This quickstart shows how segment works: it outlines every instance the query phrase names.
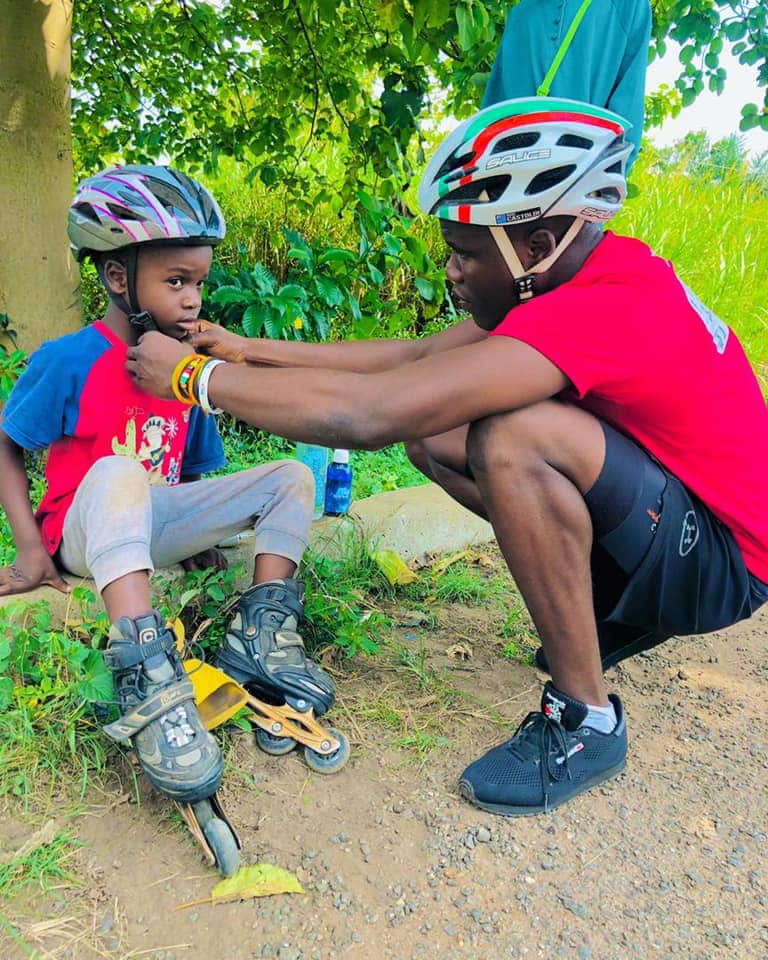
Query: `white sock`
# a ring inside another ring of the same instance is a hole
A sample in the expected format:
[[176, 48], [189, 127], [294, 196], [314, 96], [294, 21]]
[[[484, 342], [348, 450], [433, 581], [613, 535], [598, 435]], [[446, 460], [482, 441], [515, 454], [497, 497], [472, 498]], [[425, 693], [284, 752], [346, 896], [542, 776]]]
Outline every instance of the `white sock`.
[[614, 705], [610, 702], [608, 706], [599, 706], [587, 704], [588, 710], [588, 714], [580, 726], [587, 726], [600, 732], [605, 733], [610, 733], [615, 729], [617, 722], [617, 718]]

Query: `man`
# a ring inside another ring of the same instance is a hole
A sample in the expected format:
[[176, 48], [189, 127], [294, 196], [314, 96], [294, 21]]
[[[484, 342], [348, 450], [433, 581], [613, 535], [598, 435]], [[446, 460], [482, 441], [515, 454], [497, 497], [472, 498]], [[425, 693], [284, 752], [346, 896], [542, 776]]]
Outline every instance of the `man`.
[[[488, 518], [537, 628], [552, 680], [544, 688], [540, 711], [529, 714], [513, 737], [468, 766], [459, 783], [464, 797], [486, 810], [512, 816], [546, 811], [624, 769], [628, 740], [621, 702], [605, 690], [603, 666], [678, 633], [707, 632], [748, 617], [768, 596], [768, 411], [737, 337], [644, 244], [600, 229], [619, 209], [626, 193], [627, 122], [609, 111], [573, 101], [534, 98], [497, 103], [464, 122], [444, 142], [426, 170], [419, 193], [422, 209], [439, 217], [450, 255], [446, 269], [455, 301], [473, 318], [421, 343], [266, 344], [212, 329], [191, 337], [194, 346], [229, 362], [212, 369], [206, 402], [288, 438], [370, 450], [398, 440], [420, 443], [426, 471], [458, 500]], [[185, 348], [150, 334], [129, 352], [128, 369], [143, 387], [166, 397]], [[244, 363], [283, 367], [249, 369]]]

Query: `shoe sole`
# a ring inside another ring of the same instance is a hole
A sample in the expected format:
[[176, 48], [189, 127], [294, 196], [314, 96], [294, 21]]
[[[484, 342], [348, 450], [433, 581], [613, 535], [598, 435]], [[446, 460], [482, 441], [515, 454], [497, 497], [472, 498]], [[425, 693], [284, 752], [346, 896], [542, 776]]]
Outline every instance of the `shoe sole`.
[[584, 792], [620, 774], [626, 767], [626, 759], [622, 762], [592, 778], [584, 781], [570, 794], [556, 801], [536, 806], [519, 806], [490, 803], [476, 799], [472, 784], [466, 780], [461, 780], [459, 784], [459, 793], [466, 800], [482, 810], [503, 816], [510, 817], [530, 816], [549, 812]]

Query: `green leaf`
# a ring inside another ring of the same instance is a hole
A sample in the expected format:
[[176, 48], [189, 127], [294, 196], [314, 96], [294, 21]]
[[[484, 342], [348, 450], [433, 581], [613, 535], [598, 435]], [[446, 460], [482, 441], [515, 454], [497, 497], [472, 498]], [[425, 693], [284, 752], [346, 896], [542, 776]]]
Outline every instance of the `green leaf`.
[[421, 277], [416, 277], [414, 281], [416, 287], [420, 294], [425, 300], [430, 301], [434, 299], [434, 284], [428, 279]]
[[303, 889], [295, 875], [280, 867], [265, 863], [261, 863], [248, 867], [241, 867], [234, 876], [219, 881], [211, 890], [211, 899], [213, 903], [220, 903], [288, 893], [304, 893]]
[[0, 710], [4, 710], [8, 708], [13, 701], [13, 695], [14, 687], [13, 680], [9, 677], [3, 675], [0, 679]]
[[89, 702], [101, 702], [115, 700], [115, 694], [112, 671], [105, 665], [102, 653], [97, 650], [89, 650], [87, 659], [84, 665], [84, 675], [77, 685], [78, 694], [83, 699]]

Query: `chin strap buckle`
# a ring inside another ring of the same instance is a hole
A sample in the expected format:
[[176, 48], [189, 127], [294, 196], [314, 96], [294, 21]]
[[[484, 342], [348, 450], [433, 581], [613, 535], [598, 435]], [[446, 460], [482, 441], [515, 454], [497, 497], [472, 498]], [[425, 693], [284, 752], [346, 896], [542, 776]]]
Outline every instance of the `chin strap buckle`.
[[514, 283], [518, 298], [521, 303], [531, 299], [535, 294], [535, 284], [536, 278], [534, 274], [528, 274], [524, 276], [515, 278]]
[[142, 311], [139, 313], [134, 313], [130, 314], [128, 319], [132, 326], [136, 327], [143, 333], [158, 331], [158, 328], [151, 314], [147, 311]]

